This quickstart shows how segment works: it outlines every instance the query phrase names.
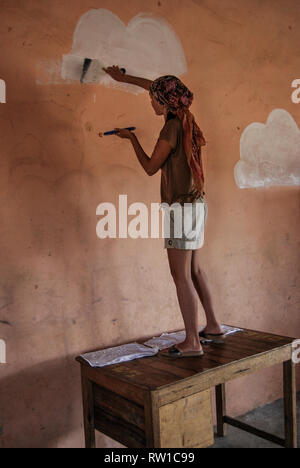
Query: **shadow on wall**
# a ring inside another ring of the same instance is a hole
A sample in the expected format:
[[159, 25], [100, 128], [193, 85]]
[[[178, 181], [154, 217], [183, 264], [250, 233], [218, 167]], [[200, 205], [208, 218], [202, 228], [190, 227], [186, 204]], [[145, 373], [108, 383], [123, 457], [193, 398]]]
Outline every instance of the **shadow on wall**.
[[[96, 207], [111, 194], [122, 193], [134, 194], [139, 181], [135, 171], [126, 166], [109, 164], [105, 154], [99, 156], [100, 163], [89, 170], [85, 160], [86, 146], [81, 117], [85, 97], [78, 90], [67, 85], [56, 89], [57, 95], [51, 88], [34, 86], [34, 76], [26, 76], [22, 93], [23, 98], [7, 104], [5, 117], [0, 123], [6, 134], [2, 141], [1, 170], [3, 200], [0, 211], [7, 224], [0, 234], [2, 257], [0, 268], [0, 320], [12, 326], [0, 324], [1, 337], [7, 344], [7, 365], [1, 369], [0, 427], [0, 447], [51, 447], [62, 444], [65, 439], [79, 429], [82, 422], [81, 392], [78, 366], [72, 361], [80, 352], [112, 346], [128, 339], [128, 333], [132, 331], [130, 317], [135, 320], [136, 309], [135, 290], [130, 289], [133, 276], [137, 275], [135, 261], [136, 245], [134, 241], [104, 239], [100, 245], [96, 233]], [[11, 54], [7, 68], [21, 73]], [[121, 263], [125, 243], [127, 255]]]
[[[20, 447], [52, 447], [79, 427], [82, 418], [79, 369], [74, 361], [75, 349], [89, 349], [112, 338], [101, 331], [101, 306], [93, 295], [93, 267], [101, 268], [101, 251], [105, 248], [105, 258], [102, 263], [103, 270], [110, 259], [110, 246], [104, 241], [96, 255], [90, 240], [96, 241], [96, 207], [99, 202], [104, 201], [105, 187], [100, 179], [83, 168], [84, 142], [78, 106], [83, 98], [79, 95], [69, 104], [65, 104], [68, 98], [50, 98], [46, 87], [42, 90], [24, 81], [24, 100], [5, 104], [4, 134], [1, 158], [2, 199], [1, 214], [6, 223], [0, 235], [2, 258], [0, 266], [1, 282], [0, 286], [1, 336], [7, 344], [8, 365], [1, 368], [0, 428], [0, 446], [11, 448]], [[8, 70], [16, 69], [12, 54]], [[114, 285], [115, 293], [119, 298], [117, 280]], [[34, 75], [28, 78], [34, 84]], [[48, 360], [54, 356], [61, 356], [56, 359]], [[99, 323], [94, 321], [99, 314]], [[8, 321], [11, 327], [3, 324]], [[13, 367], [15, 374], [10, 376]]]
[[[80, 377], [77, 364], [69, 357], [45, 362], [23, 370], [13, 376], [0, 379], [1, 395], [1, 415], [0, 444], [2, 448], [54, 448], [58, 442], [63, 440], [74, 428], [74, 419], [81, 417], [81, 400]], [[75, 374], [79, 385], [74, 385]], [[82, 439], [83, 445], [83, 431], [81, 423]]]

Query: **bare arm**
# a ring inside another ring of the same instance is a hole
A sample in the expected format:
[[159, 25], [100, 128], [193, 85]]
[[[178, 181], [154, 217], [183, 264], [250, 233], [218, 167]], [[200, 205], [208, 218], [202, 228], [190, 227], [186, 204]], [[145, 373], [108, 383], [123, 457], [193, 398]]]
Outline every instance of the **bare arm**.
[[134, 85], [139, 86], [149, 91], [152, 83], [152, 81], [150, 80], [125, 74], [123, 82], [129, 83]]
[[103, 68], [103, 70], [107, 73], [114, 79], [117, 81], [131, 84], [142, 87], [143, 88], [149, 91], [152, 81], [144, 78], [138, 77], [133, 76], [122, 73], [122, 72], [118, 66], [115, 66], [111, 67]]
[[131, 132], [130, 137], [131, 142], [136, 154], [137, 158], [147, 174], [150, 176], [154, 175], [161, 167], [171, 152], [172, 148], [168, 142], [164, 140], [159, 139], [157, 142], [153, 152], [151, 158], [148, 157], [141, 146], [135, 134]]

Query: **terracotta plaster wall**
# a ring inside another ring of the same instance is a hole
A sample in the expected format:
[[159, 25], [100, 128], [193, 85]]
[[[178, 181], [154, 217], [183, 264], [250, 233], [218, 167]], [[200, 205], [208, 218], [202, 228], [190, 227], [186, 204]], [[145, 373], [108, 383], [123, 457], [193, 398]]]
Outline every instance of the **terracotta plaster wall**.
[[[96, 133], [118, 126], [136, 125], [137, 135], [147, 154], [151, 153], [164, 120], [155, 116], [146, 92], [139, 95], [99, 85], [37, 83], [37, 70], [41, 63], [56, 63], [71, 50], [74, 28], [89, 6], [84, 0], [0, 0], [0, 76], [7, 84], [7, 104], [0, 104], [0, 155], [1, 216], [0, 239], [0, 337], [7, 343], [7, 365], [0, 365], [0, 447], [83, 447], [83, 437], [79, 367], [73, 357], [85, 351], [122, 344], [136, 339], [182, 328], [183, 324], [162, 239], [99, 239], [96, 235], [96, 207], [102, 202], [118, 203], [118, 194], [128, 194], [128, 202], [159, 202], [160, 173], [148, 178], [139, 164], [128, 140], [111, 137], [100, 140]], [[192, 110], [207, 139], [204, 155], [207, 200], [209, 209], [204, 247], [201, 252], [202, 266], [208, 277], [218, 318], [224, 323], [296, 337], [300, 336], [299, 309], [299, 187], [276, 187], [256, 189], [238, 189], [232, 171], [239, 158], [239, 142], [242, 131], [252, 122], [265, 122], [272, 109], [284, 108], [300, 123], [300, 106], [291, 102], [291, 82], [299, 77], [300, 7], [298, 0], [127, 0], [95, 0], [91, 7], [111, 10], [126, 24], [140, 12], [156, 14], [166, 19], [179, 37], [186, 55], [188, 73], [181, 78], [195, 94]], [[233, 416], [281, 397], [281, 369], [276, 367], [236, 381], [228, 386], [228, 409]], [[99, 447], [119, 447], [118, 443], [98, 434]], [[203, 309], [199, 302], [200, 320], [204, 323]]]

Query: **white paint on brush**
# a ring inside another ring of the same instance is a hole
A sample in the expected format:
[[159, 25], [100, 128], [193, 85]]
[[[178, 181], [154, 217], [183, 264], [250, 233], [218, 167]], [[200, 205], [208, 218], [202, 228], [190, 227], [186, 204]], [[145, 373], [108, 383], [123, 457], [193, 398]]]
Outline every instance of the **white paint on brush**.
[[89, 66], [89, 67], [83, 79], [83, 83], [100, 83], [102, 76], [103, 78], [104, 73], [103, 68], [102, 70], [103, 65], [99, 60], [95, 59], [93, 59]]
[[240, 144], [240, 160], [236, 165], [234, 169], [234, 175], [237, 185], [241, 188], [261, 187], [272, 186], [289, 186], [300, 185], [300, 131], [293, 117], [285, 109], [275, 109], [270, 114], [267, 120], [266, 124], [258, 123], [252, 123], [245, 129], [241, 137]]
[[[122, 22], [118, 16], [105, 9], [93, 9], [84, 14], [79, 21], [74, 32], [73, 45], [71, 52], [63, 57], [62, 70], [61, 75], [63, 79], [79, 82], [81, 75], [84, 59], [89, 58], [98, 60], [101, 65], [105, 67], [117, 65], [126, 69], [127, 74], [153, 79], [165, 74], [181, 75], [187, 72], [186, 61], [180, 40], [167, 22], [162, 18], [151, 14], [140, 13], [131, 20], [127, 26]], [[136, 86], [123, 83], [119, 83], [114, 80], [102, 70], [98, 76], [98, 82], [105, 85], [124, 88], [134, 93], [143, 92]]]

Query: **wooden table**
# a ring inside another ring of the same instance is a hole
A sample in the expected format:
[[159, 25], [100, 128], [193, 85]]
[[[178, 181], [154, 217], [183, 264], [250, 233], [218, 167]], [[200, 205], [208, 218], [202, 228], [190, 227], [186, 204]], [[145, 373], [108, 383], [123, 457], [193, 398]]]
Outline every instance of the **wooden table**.
[[[251, 330], [245, 330], [227, 337], [223, 344], [204, 344], [204, 357], [199, 357], [168, 359], [160, 356], [148, 357], [100, 368], [93, 368], [80, 357], [76, 358], [81, 366], [85, 437], [87, 448], [95, 448], [95, 429], [117, 441], [129, 448], [204, 448], [214, 444], [211, 402], [211, 388], [216, 387], [217, 435], [223, 438], [226, 434], [226, 424], [231, 425], [288, 448], [297, 448], [295, 365], [292, 360], [292, 344], [295, 339]], [[230, 418], [226, 413], [225, 383], [229, 381], [279, 363], [283, 363], [283, 379], [285, 440]]]

